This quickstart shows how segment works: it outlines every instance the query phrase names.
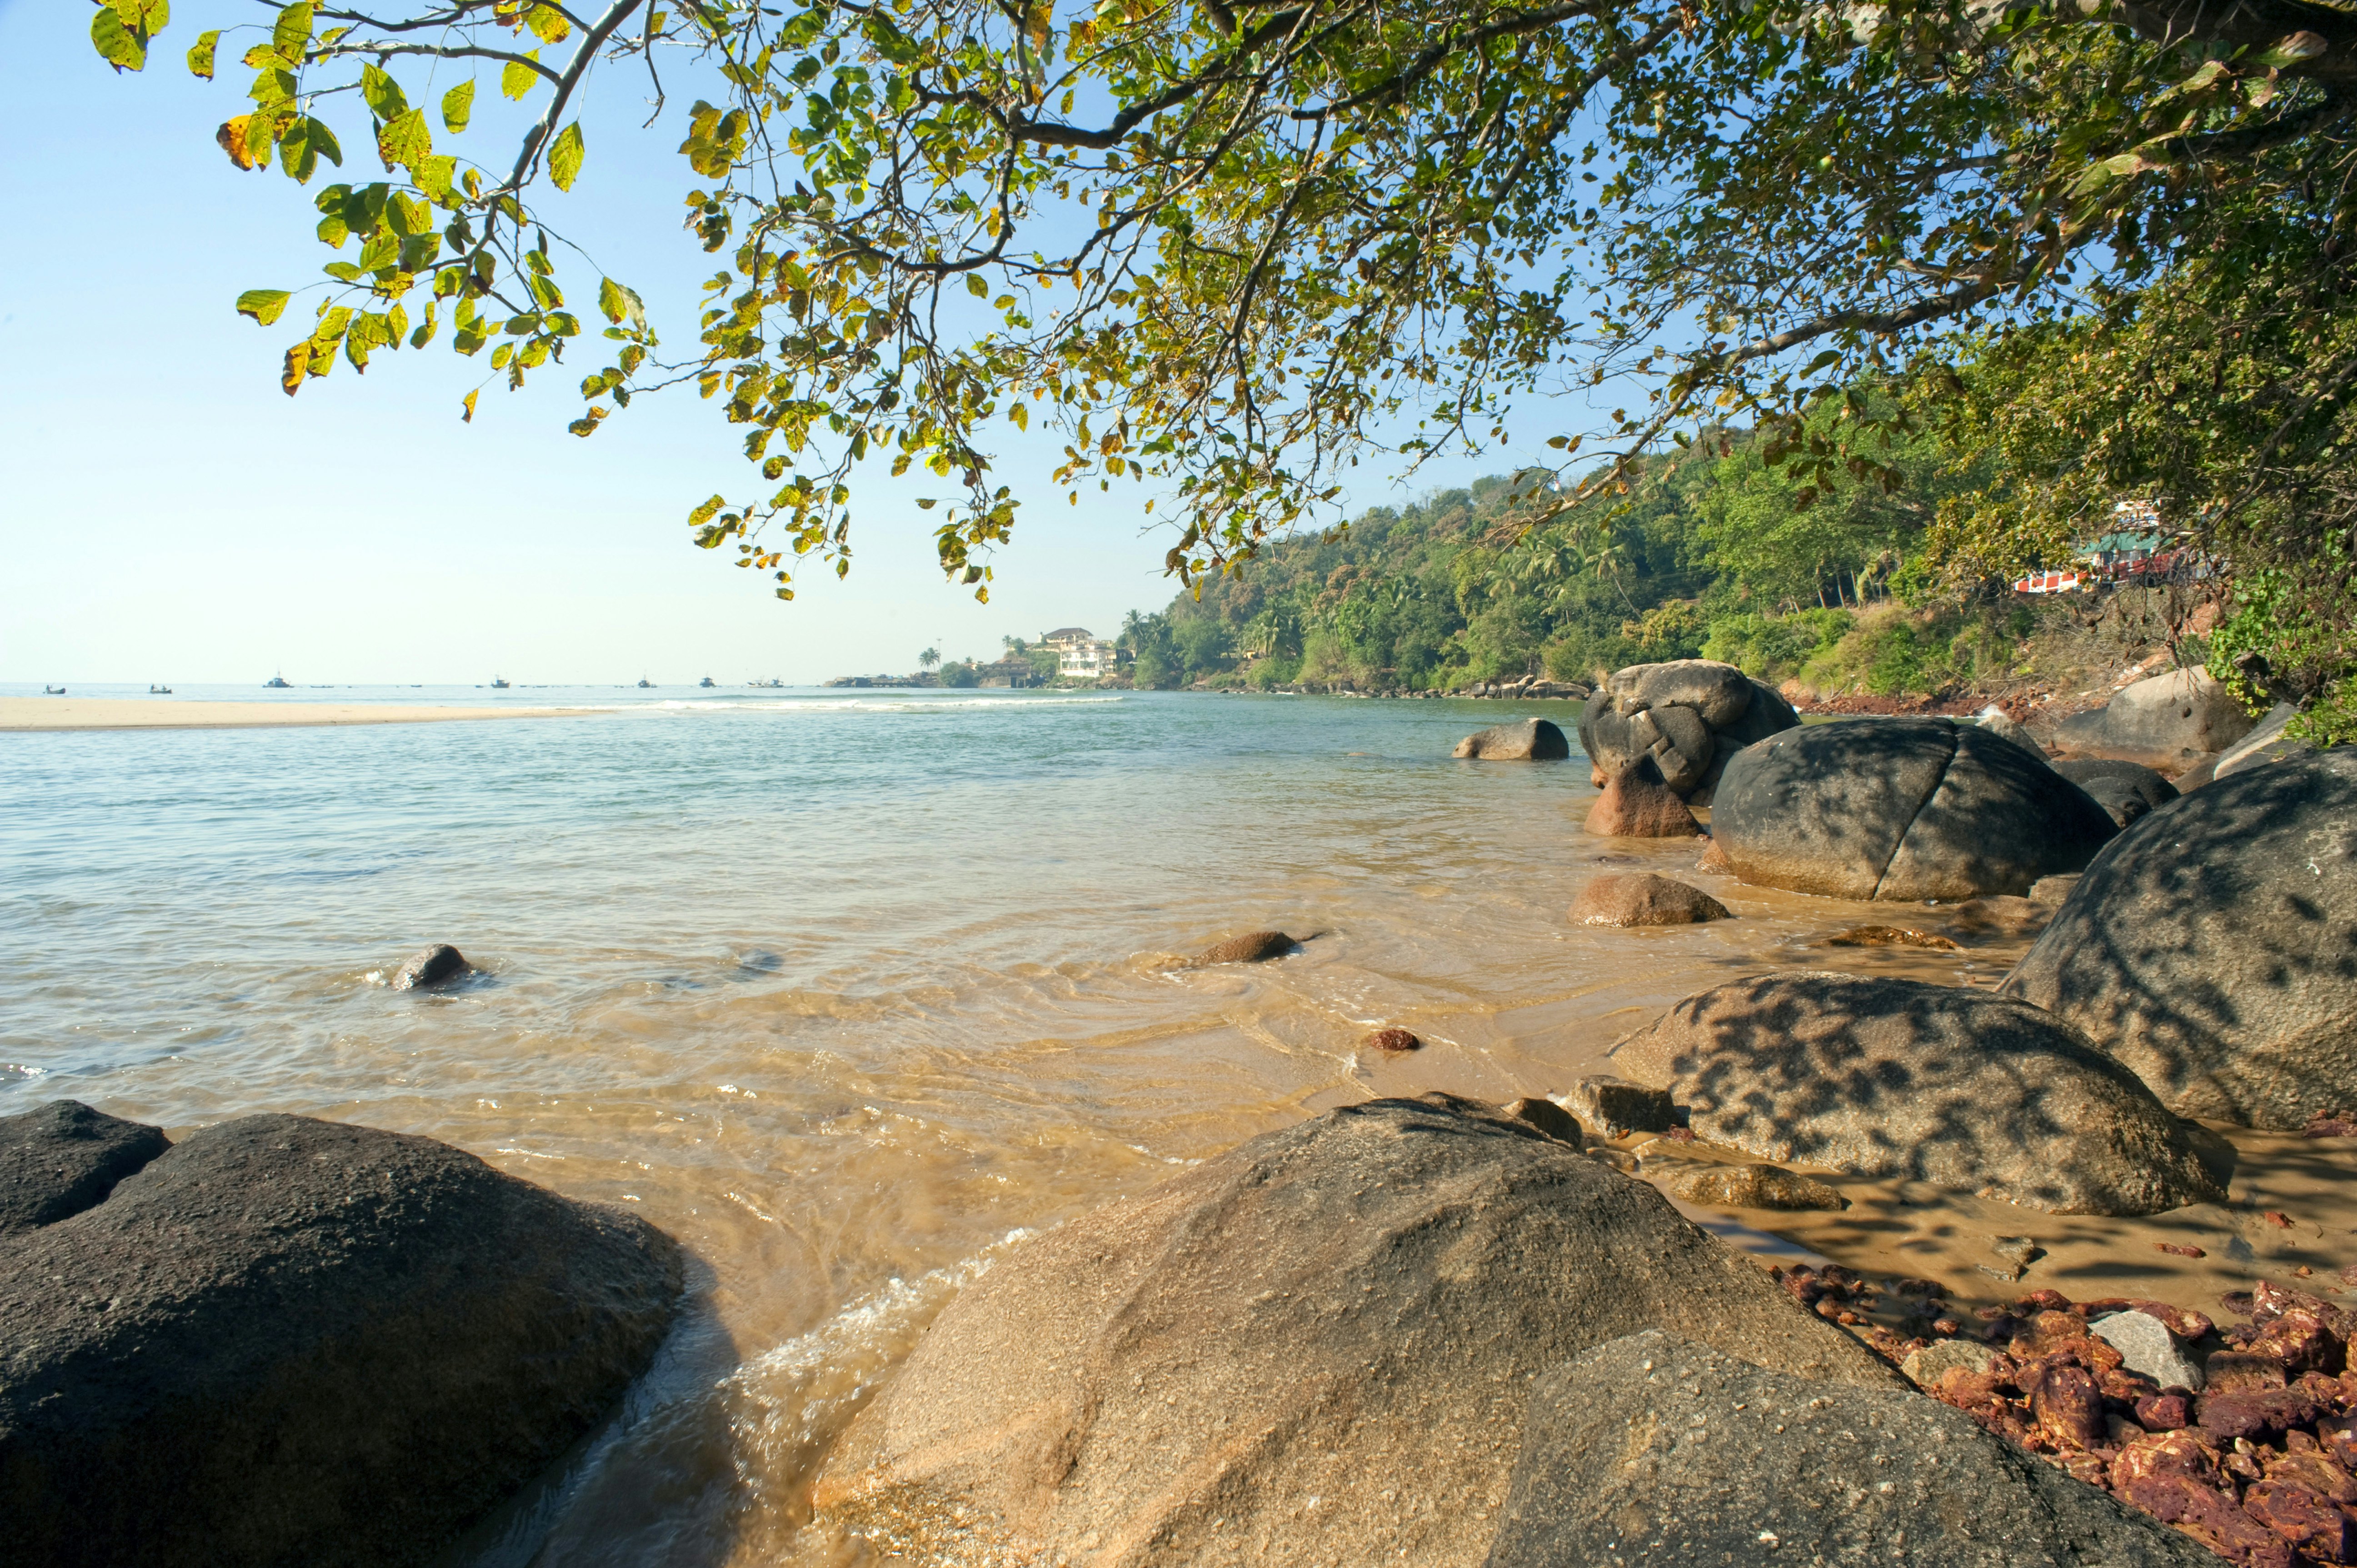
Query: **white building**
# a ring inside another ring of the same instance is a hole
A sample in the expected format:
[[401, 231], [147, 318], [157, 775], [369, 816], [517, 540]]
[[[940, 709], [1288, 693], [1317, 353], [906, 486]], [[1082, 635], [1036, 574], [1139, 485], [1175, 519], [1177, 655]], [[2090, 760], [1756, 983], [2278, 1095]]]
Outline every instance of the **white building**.
[[1070, 627], [1044, 633], [1040, 643], [1057, 650], [1060, 677], [1081, 680], [1095, 680], [1116, 671], [1115, 644], [1096, 638], [1085, 628]]

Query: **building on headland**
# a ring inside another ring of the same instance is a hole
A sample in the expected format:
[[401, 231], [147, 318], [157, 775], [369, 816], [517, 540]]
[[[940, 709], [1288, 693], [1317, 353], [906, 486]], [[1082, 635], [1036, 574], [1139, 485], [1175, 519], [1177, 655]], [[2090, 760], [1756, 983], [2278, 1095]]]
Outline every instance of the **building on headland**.
[[1068, 627], [1045, 633], [1040, 640], [1043, 645], [1054, 649], [1058, 655], [1060, 679], [1095, 680], [1116, 672], [1115, 644], [1095, 638], [1086, 628]]
[[1011, 655], [991, 663], [974, 665], [978, 686], [985, 688], [1022, 688], [1039, 684], [1038, 671], [1028, 660]]

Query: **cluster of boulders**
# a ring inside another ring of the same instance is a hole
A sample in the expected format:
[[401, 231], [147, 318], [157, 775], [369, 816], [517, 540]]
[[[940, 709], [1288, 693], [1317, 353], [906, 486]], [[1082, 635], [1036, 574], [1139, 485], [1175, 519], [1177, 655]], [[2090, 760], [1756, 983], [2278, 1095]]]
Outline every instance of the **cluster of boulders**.
[[1556, 681], [1534, 674], [1492, 681], [1475, 681], [1459, 689], [1457, 696], [1494, 699], [1544, 699], [1586, 701], [1591, 694], [1591, 687], [1579, 682]]
[[1721, 775], [1732, 757], [1754, 742], [1799, 725], [1799, 716], [1777, 691], [1748, 677], [1734, 666], [1711, 660], [1689, 660], [1627, 668], [1613, 674], [1587, 700], [1577, 726], [1595, 784], [1606, 787], [1642, 761], [1649, 762], [1663, 786], [1694, 808], [1710, 807]]
[[0, 1121], [0, 1561], [29, 1564], [423, 1564], [441, 1560], [455, 1537], [527, 1482], [600, 1422], [651, 1360], [677, 1308], [683, 1261], [672, 1240], [631, 1215], [560, 1197], [429, 1139], [288, 1115], [249, 1115], [168, 1142], [162, 1131], [62, 1101]]

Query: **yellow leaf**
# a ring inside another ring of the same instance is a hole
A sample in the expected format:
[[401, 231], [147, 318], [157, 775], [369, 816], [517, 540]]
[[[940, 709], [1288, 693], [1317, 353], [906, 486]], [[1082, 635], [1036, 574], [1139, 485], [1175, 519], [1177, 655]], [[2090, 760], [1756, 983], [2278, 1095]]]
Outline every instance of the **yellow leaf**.
[[216, 140], [236, 166], [242, 170], [250, 170], [255, 167], [257, 159], [246, 149], [245, 134], [253, 116], [243, 115], [228, 120], [217, 129]]
[[470, 423], [475, 410], [479, 389], [468, 393], [463, 401], [462, 423]]

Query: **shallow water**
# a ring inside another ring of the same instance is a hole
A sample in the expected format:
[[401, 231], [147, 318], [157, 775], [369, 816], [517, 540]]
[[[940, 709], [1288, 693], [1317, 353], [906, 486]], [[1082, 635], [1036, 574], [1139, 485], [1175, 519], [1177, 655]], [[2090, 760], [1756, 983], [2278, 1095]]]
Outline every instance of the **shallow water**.
[[[1798, 965], [1990, 983], [2019, 945], [1949, 953], [1820, 948], [1823, 937], [1893, 911], [1750, 890], [1693, 871], [1697, 843], [1608, 843], [1579, 829], [1594, 793], [1585, 764], [1459, 763], [1447, 754], [1463, 733], [1529, 711], [1572, 726], [1571, 704], [1050, 693], [398, 689], [273, 693], [290, 700], [490, 703], [597, 708], [578, 718], [364, 728], [0, 734], [0, 1113], [63, 1095], [180, 1131], [253, 1110], [286, 1110], [434, 1135], [571, 1196], [630, 1205], [683, 1240], [696, 1261], [689, 1319], [619, 1423], [467, 1545], [458, 1561], [488, 1564], [813, 1563], [829, 1553], [796, 1534], [804, 1483], [831, 1437], [943, 1302], [1014, 1232], [1048, 1226], [1318, 1107], [1437, 1087], [1497, 1100], [1558, 1088], [1675, 998], [1740, 973]], [[1648, 867], [1710, 887], [1741, 918], [1684, 931], [1576, 929], [1564, 911], [1591, 875]], [[1265, 926], [1313, 939], [1273, 965], [1174, 971], [1168, 958]], [[382, 981], [409, 951], [451, 940], [486, 972], [445, 994], [391, 992]], [[1356, 1043], [1374, 1025], [1404, 1025], [1429, 1043], [1407, 1058], [1366, 1060]]]

